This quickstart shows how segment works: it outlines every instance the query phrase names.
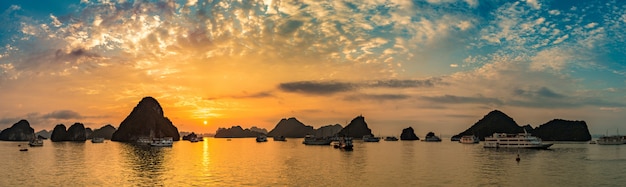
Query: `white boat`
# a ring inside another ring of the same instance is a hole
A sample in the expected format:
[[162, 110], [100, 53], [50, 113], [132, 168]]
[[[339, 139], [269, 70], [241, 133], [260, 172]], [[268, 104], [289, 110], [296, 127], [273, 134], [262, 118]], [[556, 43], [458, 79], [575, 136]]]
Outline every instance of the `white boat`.
[[394, 136], [388, 136], [383, 140], [386, 141], [398, 141], [398, 138]]
[[190, 137], [189, 140], [190, 142], [194, 143], [200, 141], [198, 137]]
[[165, 137], [163, 138], [154, 138], [150, 144], [151, 146], [158, 147], [172, 147], [173, 143], [173, 138], [171, 137]]
[[464, 135], [466, 136], [462, 136], [459, 140], [460, 143], [467, 144], [475, 144], [480, 142], [479, 138], [473, 135]]
[[364, 142], [379, 142], [380, 140], [380, 138], [379, 137], [375, 137], [371, 135], [364, 135], [366, 136], [362, 136], [364, 137], [362, 138]]
[[33, 138], [35, 139], [31, 139], [29, 142], [29, 145], [33, 147], [42, 146], [43, 146], [43, 140], [38, 138]]
[[267, 137], [264, 135], [259, 135], [258, 137], [257, 135], [256, 141], [259, 142], [267, 142]]
[[103, 143], [104, 142], [104, 138], [97, 137], [93, 137], [91, 140], [92, 143]]
[[332, 139], [328, 138], [322, 138], [316, 137], [312, 135], [306, 135], [304, 139], [303, 144], [308, 145], [330, 145], [332, 141]]
[[602, 145], [621, 145], [626, 143], [626, 138], [623, 136], [616, 135], [612, 136], [604, 136], [599, 138], [596, 142], [597, 144]]
[[441, 142], [442, 140], [432, 132], [431, 132], [427, 133], [427, 134], [423, 141], [428, 142]]
[[542, 149], [547, 149], [554, 144], [544, 144], [540, 138], [531, 135], [525, 132], [525, 133], [512, 134], [502, 133], [495, 133], [489, 137], [485, 137], [484, 148], [521, 148]]

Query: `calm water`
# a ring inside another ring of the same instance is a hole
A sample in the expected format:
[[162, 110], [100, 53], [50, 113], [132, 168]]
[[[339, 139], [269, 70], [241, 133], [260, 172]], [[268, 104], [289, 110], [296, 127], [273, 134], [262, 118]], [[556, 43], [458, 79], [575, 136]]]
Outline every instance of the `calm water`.
[[330, 146], [306, 146], [301, 143], [302, 139], [290, 139], [286, 142], [272, 142], [257, 143], [254, 138], [234, 139], [230, 141], [223, 139], [206, 138], [203, 142], [193, 143], [186, 141], [175, 142], [172, 148], [153, 148], [108, 141], [100, 144], [66, 142], [54, 143], [46, 140], [43, 147], [29, 147], [29, 151], [20, 153], [18, 145], [27, 146], [27, 142], [0, 142], [0, 163], [3, 169], [0, 173], [0, 186], [284, 186], [566, 186], [617, 186], [626, 184], [626, 145], [612, 146], [585, 144], [555, 144], [551, 150], [519, 150], [521, 162], [514, 161], [518, 150], [499, 150], [482, 148], [482, 144], [466, 145], [448, 141], [437, 143], [404, 141], [369, 143], [355, 141], [354, 151], [346, 152], [335, 149]]

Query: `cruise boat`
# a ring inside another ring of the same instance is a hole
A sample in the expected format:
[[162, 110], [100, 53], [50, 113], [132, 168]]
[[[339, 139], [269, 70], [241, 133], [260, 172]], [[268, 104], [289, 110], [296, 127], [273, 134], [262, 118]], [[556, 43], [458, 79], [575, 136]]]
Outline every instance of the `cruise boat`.
[[341, 138], [338, 144], [338, 148], [347, 151], [352, 151], [353, 149], [352, 138], [350, 137], [344, 137], [342, 138]]
[[267, 137], [264, 135], [259, 135], [258, 137], [257, 135], [256, 141], [259, 142], [267, 142]]
[[428, 142], [441, 142], [442, 140], [432, 132], [431, 132], [427, 133], [427, 134], [423, 141]]
[[502, 133], [495, 133], [489, 137], [485, 137], [484, 148], [520, 148], [543, 149], [547, 149], [554, 144], [544, 144], [540, 138], [531, 135], [525, 132], [525, 133], [512, 134]]
[[34, 138], [29, 141], [29, 145], [32, 147], [43, 146], [43, 140], [39, 138]]
[[150, 144], [151, 146], [158, 147], [172, 147], [173, 143], [173, 138], [171, 137], [165, 137], [163, 138], [154, 138]]
[[398, 138], [394, 136], [389, 136], [385, 137], [384, 141], [398, 141]]
[[366, 136], [362, 136], [364, 137], [362, 138], [364, 142], [379, 142], [380, 140], [380, 138], [379, 137], [375, 137], [371, 135], [364, 135]]
[[332, 139], [328, 138], [324, 138], [316, 137], [312, 135], [306, 135], [304, 139], [303, 144], [308, 145], [330, 145], [332, 141]]
[[616, 135], [614, 136], [604, 136], [599, 138], [596, 142], [597, 144], [602, 145], [618, 145], [625, 144], [626, 142], [626, 138], [623, 136]]
[[104, 142], [104, 138], [98, 137], [93, 137], [91, 140], [92, 143], [103, 143]]
[[465, 135], [460, 138], [459, 142], [465, 144], [475, 144], [480, 142], [479, 138], [473, 135]]

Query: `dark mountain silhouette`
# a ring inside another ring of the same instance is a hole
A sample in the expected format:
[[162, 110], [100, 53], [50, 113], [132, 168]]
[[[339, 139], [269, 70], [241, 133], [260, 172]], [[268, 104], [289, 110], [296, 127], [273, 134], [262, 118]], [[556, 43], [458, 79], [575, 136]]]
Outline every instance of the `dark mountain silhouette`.
[[549, 122], [534, 129], [529, 125], [521, 127], [511, 118], [502, 112], [497, 110], [488, 113], [488, 114], [468, 129], [452, 137], [452, 139], [467, 135], [475, 135], [484, 141], [484, 137], [490, 136], [494, 133], [522, 133], [525, 131], [544, 140], [551, 141], [586, 141], [591, 140], [591, 136], [588, 130], [587, 124], [583, 121], [572, 121], [556, 119]]
[[92, 139], [92, 135], [93, 131], [91, 128], [85, 128], [85, 135], [87, 139]]
[[42, 130], [38, 132], [35, 133], [36, 136], [41, 137], [43, 138], [41, 139], [49, 139], [50, 137], [52, 132], [50, 131], [48, 131], [44, 129], [45, 130]]
[[367, 124], [363, 116], [360, 115], [355, 118], [345, 127], [336, 135], [341, 136], [343, 136], [357, 138], [361, 138], [366, 135], [374, 136], [371, 132], [371, 129], [369, 129]]
[[51, 136], [50, 140], [54, 142], [66, 141], [68, 138], [66, 127], [64, 124], [59, 124], [55, 126], [51, 134]]
[[150, 137], [155, 138], [172, 137], [174, 141], [178, 141], [180, 137], [178, 130], [167, 117], [164, 116], [164, 112], [157, 100], [151, 97], [144, 97], [132, 111], [121, 123], [119, 127], [112, 136], [112, 141], [129, 142], [136, 142], [141, 137]]
[[92, 134], [92, 137], [102, 138], [110, 140], [111, 139], [113, 134], [116, 130], [112, 125], [108, 124], [98, 129], [95, 129]]
[[403, 129], [400, 138], [400, 140], [419, 140], [419, 137], [414, 133], [414, 129], [412, 127], [408, 127], [408, 128]]
[[190, 132], [192, 133], [182, 136], [182, 140], [191, 140], [193, 138], [198, 138], [198, 136], [199, 135], [195, 134], [195, 132]]
[[68, 128], [67, 133], [67, 137], [66, 141], [85, 141], [86, 139], [86, 131], [84, 125], [81, 123], [76, 123], [74, 124]]
[[474, 135], [480, 138], [480, 140], [484, 140], [484, 137], [490, 136], [494, 133], [522, 133], [523, 129], [510, 117], [499, 110], [495, 110], [490, 112], [485, 116], [468, 129], [452, 137], [453, 138], [457, 137], [459, 138], [465, 135]]
[[20, 120], [9, 128], [5, 129], [0, 132], [0, 140], [9, 141], [27, 141], [34, 138], [34, 129], [30, 127], [29, 121], [25, 120]]
[[267, 130], [263, 128], [259, 128], [255, 126], [253, 126], [249, 129], [252, 131], [258, 132], [264, 134], [268, 134], [268, 131]]
[[243, 129], [242, 127], [238, 126], [234, 126], [230, 128], [220, 128], [216, 131], [215, 138], [235, 138], [252, 137], [256, 137], [259, 135], [263, 135], [263, 133], [258, 132], [250, 130], [251, 129]]
[[555, 119], [534, 129], [531, 133], [536, 136], [543, 140], [550, 141], [587, 141], [591, 140], [591, 136], [585, 121], [572, 121], [559, 119]]
[[278, 136], [283, 136], [289, 138], [300, 138], [304, 137], [308, 134], [314, 134], [315, 132], [314, 128], [312, 126], [308, 126], [299, 121], [295, 118], [291, 118], [285, 119], [281, 119], [278, 123], [267, 135], [271, 137]]
[[331, 137], [337, 135], [343, 128], [340, 124], [336, 124], [334, 125], [329, 125], [323, 126], [315, 130], [315, 131], [314, 135], [317, 137]]

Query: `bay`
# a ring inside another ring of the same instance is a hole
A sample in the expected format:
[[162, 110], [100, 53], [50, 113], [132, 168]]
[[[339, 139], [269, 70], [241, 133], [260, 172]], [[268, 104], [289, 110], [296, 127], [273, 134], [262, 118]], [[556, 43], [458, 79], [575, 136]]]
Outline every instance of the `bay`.
[[[254, 138], [237, 138], [231, 139], [206, 138], [202, 142], [193, 143], [186, 141], [176, 141], [172, 147], [149, 147], [109, 141], [97, 144], [89, 142], [52, 142], [46, 140], [43, 147], [28, 147], [27, 142], [0, 142], [0, 163], [2, 167], [0, 186], [618, 186], [626, 183], [623, 172], [626, 168], [626, 147], [622, 145], [613, 146], [582, 143], [557, 143], [548, 150], [504, 149], [488, 149], [479, 144], [463, 144], [448, 141], [438, 142], [403, 141], [391, 142], [382, 141], [375, 143], [354, 141], [354, 151], [343, 151], [327, 146], [308, 146], [302, 144], [302, 139], [289, 139], [285, 142], [272, 141], [257, 143]], [[521, 159], [520, 163], [514, 160], [518, 153]], [[29, 151], [18, 151], [25, 146]]]

